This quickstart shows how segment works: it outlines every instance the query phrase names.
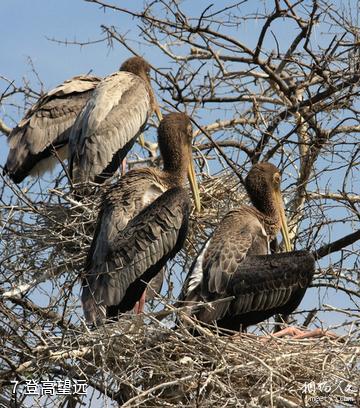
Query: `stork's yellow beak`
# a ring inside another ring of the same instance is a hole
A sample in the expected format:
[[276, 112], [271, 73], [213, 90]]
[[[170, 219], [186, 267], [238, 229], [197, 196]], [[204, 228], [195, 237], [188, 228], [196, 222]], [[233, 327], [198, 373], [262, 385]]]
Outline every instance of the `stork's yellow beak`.
[[292, 251], [292, 247], [290, 241], [288, 228], [287, 221], [284, 209], [284, 205], [281, 193], [280, 191], [276, 191], [275, 194], [276, 201], [278, 208], [280, 216], [281, 228], [281, 232], [283, 239], [286, 252], [290, 252]]
[[143, 133], [142, 132], [139, 136], [138, 141], [141, 147], [144, 148], [145, 148], [145, 141]]
[[160, 109], [160, 108], [155, 97], [154, 98], [154, 111], [158, 119], [159, 123], [160, 123], [163, 117], [161, 112]]
[[[153, 95], [154, 107], [154, 111], [158, 119], [159, 123], [160, 123], [162, 119], [162, 115], [160, 109], [160, 108], [155, 97], [155, 95]], [[145, 140], [143, 134], [141, 133], [139, 137], [139, 143], [141, 147], [145, 148]]]
[[192, 157], [191, 158], [189, 162], [188, 173], [188, 178], [191, 188], [195, 205], [196, 211], [199, 212], [201, 211], [201, 207], [200, 194], [198, 186], [196, 179], [196, 176], [194, 168], [194, 163]]

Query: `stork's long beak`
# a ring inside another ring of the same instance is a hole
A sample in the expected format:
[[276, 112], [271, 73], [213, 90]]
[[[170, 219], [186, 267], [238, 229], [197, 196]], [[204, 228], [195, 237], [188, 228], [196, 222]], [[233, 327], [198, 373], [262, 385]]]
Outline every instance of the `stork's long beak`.
[[[159, 105], [158, 104], [155, 95], [153, 95], [154, 105], [154, 111], [158, 119], [159, 123], [161, 122], [162, 118], [162, 116]], [[139, 143], [141, 147], [145, 148], [145, 142], [144, 135], [141, 133], [139, 137]]]
[[138, 142], [142, 148], [145, 148], [145, 141], [143, 133], [142, 133], [139, 135]]
[[195, 204], [196, 211], [199, 212], [201, 211], [201, 205], [199, 188], [196, 180], [196, 176], [194, 168], [194, 163], [192, 157], [191, 158], [189, 162], [188, 173], [188, 179], [190, 183], [191, 188]]
[[159, 123], [160, 123], [163, 118], [162, 114], [160, 110], [160, 108], [156, 99], [154, 95], [154, 111], [158, 119]]
[[282, 192], [279, 191], [275, 192], [276, 201], [278, 208], [280, 216], [281, 228], [281, 232], [283, 239], [285, 248], [287, 252], [291, 252], [292, 251], [292, 247], [290, 241], [288, 228], [287, 221], [284, 209], [284, 205], [281, 193]]

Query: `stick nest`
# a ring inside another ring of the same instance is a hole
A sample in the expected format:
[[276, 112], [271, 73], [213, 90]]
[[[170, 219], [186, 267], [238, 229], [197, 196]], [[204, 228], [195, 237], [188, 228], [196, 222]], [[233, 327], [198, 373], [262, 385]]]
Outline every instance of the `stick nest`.
[[184, 326], [174, 330], [160, 323], [153, 313], [143, 316], [125, 316], [122, 320], [83, 334], [78, 330], [68, 332], [59, 348], [60, 339], [48, 338], [49, 347], [43, 347], [36, 352], [37, 367], [32, 370], [32, 377], [44, 371], [53, 372], [62, 367], [72, 376], [83, 379], [122, 407], [331, 407], [336, 407], [347, 398], [354, 407], [359, 400], [358, 387], [360, 383], [359, 362], [360, 346], [350, 335], [336, 340], [327, 338], [300, 340], [279, 339], [243, 334], [231, 336], [219, 336], [210, 332], [194, 337]]

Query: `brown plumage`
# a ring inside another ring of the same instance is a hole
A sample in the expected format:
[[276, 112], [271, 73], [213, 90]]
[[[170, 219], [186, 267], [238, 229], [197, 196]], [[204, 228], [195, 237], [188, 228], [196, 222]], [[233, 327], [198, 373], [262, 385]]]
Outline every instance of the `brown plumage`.
[[101, 322], [104, 317], [114, 317], [119, 313], [131, 310], [140, 299], [149, 281], [159, 273], [168, 260], [180, 250], [186, 237], [190, 203], [186, 192], [183, 188], [187, 173], [193, 173], [191, 144], [192, 138], [192, 128], [188, 117], [180, 113], [174, 113], [164, 116], [158, 130], [158, 141], [164, 164], [163, 170], [152, 168], [139, 169], [130, 171], [122, 178], [105, 194], [99, 215], [95, 234], [88, 254], [83, 282], [82, 301], [86, 320], [91, 323]]
[[30, 174], [38, 175], [53, 167], [57, 163], [57, 159], [54, 155], [54, 149], [61, 159], [65, 159], [67, 155], [67, 148], [70, 131], [77, 117], [89, 99], [94, 89], [101, 79], [94, 76], [75, 76], [44, 95], [29, 109], [24, 117], [9, 135], [8, 141], [10, 149], [4, 170], [15, 183], [19, 183]]
[[201, 321], [207, 323], [216, 323], [221, 328], [237, 330], [264, 320], [277, 313], [289, 314], [298, 306], [312, 278], [314, 271], [314, 260], [310, 253], [304, 251], [290, 252], [283, 254], [269, 255], [269, 244], [281, 229], [283, 233], [285, 246], [289, 252], [290, 247], [285, 216], [280, 191], [280, 174], [278, 169], [270, 163], [258, 163], [250, 171], [245, 182], [246, 189], [254, 206], [243, 206], [229, 212], [220, 223], [201, 251], [191, 268], [179, 299], [188, 303], [203, 301], [209, 302], [230, 297], [234, 298], [206, 307], [202, 306], [190, 308], [191, 312]]
[[150, 66], [143, 58], [133, 57], [124, 62], [119, 71], [103, 79], [96, 88], [91, 98], [77, 119], [70, 136], [69, 163], [70, 174], [74, 182], [86, 182], [93, 181], [97, 183], [102, 183], [115, 172], [143, 130], [151, 114], [155, 112], [160, 120], [161, 114], [150, 84]]

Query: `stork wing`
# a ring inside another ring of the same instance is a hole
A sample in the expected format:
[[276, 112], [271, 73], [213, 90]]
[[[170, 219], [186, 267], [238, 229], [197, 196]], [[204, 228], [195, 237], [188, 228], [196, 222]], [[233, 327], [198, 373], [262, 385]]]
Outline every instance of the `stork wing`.
[[229, 281], [227, 289], [227, 295], [236, 297], [232, 303], [230, 313], [234, 315], [239, 315], [251, 312], [272, 311], [272, 314], [279, 313], [284, 313], [289, 314], [298, 306], [307, 288], [310, 284], [315, 270], [315, 261], [310, 252], [304, 251], [295, 251], [291, 252], [260, 256], [249, 256], [237, 269]]
[[65, 82], [47, 93], [38, 100], [29, 110], [25, 116], [11, 132], [8, 139], [10, 150], [4, 170], [13, 178], [15, 182], [20, 182], [27, 176], [38, 162], [51, 156], [51, 152], [52, 148], [59, 148], [67, 144], [71, 126], [73, 125], [77, 116], [83, 108], [90, 97], [93, 90], [100, 81], [100, 78], [93, 76], [77, 76]]
[[144, 126], [151, 111], [150, 96], [145, 81], [132, 73], [120, 71], [106, 78], [99, 84], [82, 112], [77, 119], [70, 137], [70, 173], [75, 181], [92, 181], [106, 170], [106, 176], [112, 175], [115, 169], [107, 169], [114, 159], [114, 155], [118, 154], [120, 161], [124, 158]]
[[85, 270], [89, 271], [93, 267], [100, 267], [105, 263], [109, 248], [114, 246], [114, 242], [116, 238], [126, 226], [130, 220], [136, 216], [140, 211], [151, 203], [164, 192], [165, 188], [162, 184], [158, 182], [154, 176], [156, 170], [145, 168], [130, 171], [109, 188], [103, 195], [101, 207], [98, 217], [95, 231], [91, 245], [87, 255], [87, 259], [85, 265]]
[[[241, 209], [228, 212], [216, 229], [210, 239], [206, 242], [193, 263], [183, 286], [179, 300], [191, 306], [189, 313], [197, 316], [199, 320], [209, 323], [216, 320], [227, 312], [231, 304], [231, 300], [221, 301], [227, 297], [228, 283], [234, 273], [251, 251], [266, 254], [268, 249], [266, 233], [258, 219], [253, 213], [250, 207], [243, 206]], [[197, 307], [197, 303], [202, 301], [210, 302], [216, 300], [222, 300], [214, 306], [207, 307], [203, 306]]]
[[119, 312], [123, 312], [132, 308], [143, 292], [147, 283], [157, 274], [166, 263], [170, 259], [182, 248], [186, 235], [190, 204], [186, 191], [181, 188], [174, 188], [167, 191], [130, 221], [126, 227], [118, 236], [109, 250], [106, 263], [100, 268], [94, 267], [86, 274], [83, 284], [82, 300], [86, 319], [91, 322], [99, 321], [99, 306], [113, 307]]
[[260, 254], [266, 254], [268, 250], [267, 236], [258, 218], [249, 213], [247, 207], [243, 206], [241, 211], [235, 210], [228, 213], [221, 222], [215, 231], [204, 254], [202, 266], [203, 272], [203, 287], [206, 293], [215, 293], [220, 295], [226, 290], [228, 281], [237, 268], [249, 254], [253, 252]]

